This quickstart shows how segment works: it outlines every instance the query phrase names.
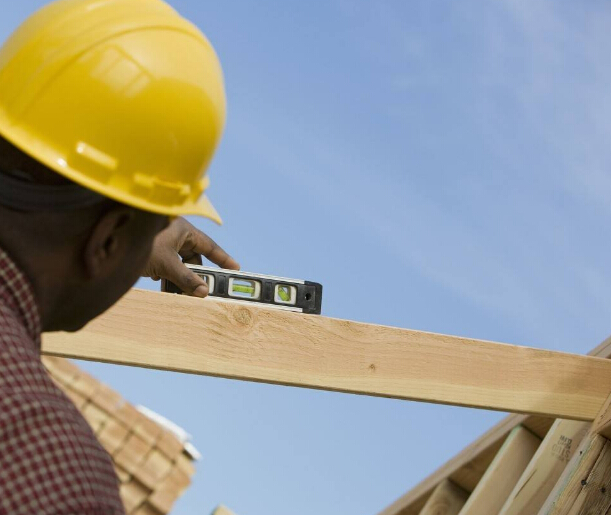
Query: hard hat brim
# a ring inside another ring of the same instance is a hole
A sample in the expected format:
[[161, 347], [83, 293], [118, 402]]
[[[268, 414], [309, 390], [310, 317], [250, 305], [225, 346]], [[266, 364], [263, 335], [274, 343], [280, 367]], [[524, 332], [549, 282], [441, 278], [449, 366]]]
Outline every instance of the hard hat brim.
[[193, 214], [205, 217], [213, 221], [219, 225], [222, 225], [222, 220], [219, 214], [207, 196], [203, 194], [195, 205], [196, 208], [198, 208], [198, 212]]
[[60, 155], [50, 156], [44, 147], [35, 139], [20, 131], [11, 130], [10, 124], [7, 128], [0, 112], [0, 135], [25, 153], [59, 174], [86, 188], [90, 189], [103, 196], [142, 210], [170, 216], [181, 216], [192, 215], [205, 217], [222, 226], [222, 220], [218, 212], [204, 193], [197, 201], [191, 201], [175, 206], [163, 206], [123, 191], [115, 187], [100, 182], [82, 175], [78, 170], [72, 169]]

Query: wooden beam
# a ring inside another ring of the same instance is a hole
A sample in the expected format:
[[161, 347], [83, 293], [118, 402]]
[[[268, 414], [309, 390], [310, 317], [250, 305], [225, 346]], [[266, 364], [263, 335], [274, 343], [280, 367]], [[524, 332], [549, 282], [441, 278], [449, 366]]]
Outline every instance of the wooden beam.
[[508, 497], [499, 515], [537, 515], [562, 473], [567, 464], [572, 457], [591, 426], [589, 422], [570, 421], [558, 419], [551, 428], [511, 493]]
[[[542, 438], [544, 437], [554, 421], [548, 418], [534, 416], [514, 415], [509, 415], [502, 420], [470, 445], [383, 510], [379, 515], [417, 515], [437, 484], [444, 480], [449, 479], [469, 492], [473, 491], [503, 441], [511, 430], [520, 423]], [[604, 358], [611, 358], [611, 335], [589, 353], [589, 355]]]
[[419, 515], [458, 515], [460, 511], [467, 501], [469, 494], [449, 480], [443, 480], [435, 489], [433, 493], [426, 503]]
[[593, 426], [592, 431], [599, 434], [607, 439], [611, 440], [611, 395], [598, 415], [595, 420]]
[[527, 413], [572, 419], [593, 420], [611, 388], [611, 362], [595, 358], [523, 347], [293, 313], [264, 307], [138, 290], [133, 290], [114, 307], [77, 334], [51, 333], [43, 338], [43, 352], [58, 356], [287, 385], [515, 412]]
[[486, 472], [461, 511], [459, 515], [497, 515], [503, 504], [532, 458], [541, 442], [539, 438], [522, 426], [516, 426], [509, 435]]

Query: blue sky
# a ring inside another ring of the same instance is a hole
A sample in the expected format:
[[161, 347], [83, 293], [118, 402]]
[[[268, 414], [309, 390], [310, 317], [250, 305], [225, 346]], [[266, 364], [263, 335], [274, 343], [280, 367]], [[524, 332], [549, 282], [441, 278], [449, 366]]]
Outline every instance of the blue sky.
[[[611, 6], [604, 1], [580, 2], [536, 0], [462, 1], [211, 2], [174, 0], [170, 3], [204, 30], [218, 51], [225, 70], [229, 104], [227, 132], [211, 170], [210, 196], [226, 221], [221, 229], [203, 220], [195, 222], [234, 255], [246, 270], [320, 281], [325, 287], [323, 313], [328, 316], [567, 351], [585, 353], [611, 333], [610, 269], [611, 191], [611, 73], [608, 61], [611, 48]], [[146, 405], [188, 429], [203, 456], [193, 485], [176, 505], [175, 515], [206, 514], [222, 502], [241, 515], [374, 515], [487, 429], [503, 415], [497, 413], [86, 363], [84, 367], [135, 403]], [[2, 39], [43, 0], [21, 0], [3, 8], [0, 26]]]

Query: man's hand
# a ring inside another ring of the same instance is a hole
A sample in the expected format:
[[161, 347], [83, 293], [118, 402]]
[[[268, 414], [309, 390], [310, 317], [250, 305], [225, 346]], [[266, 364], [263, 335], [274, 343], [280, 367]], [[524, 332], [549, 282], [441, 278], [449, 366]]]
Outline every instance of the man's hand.
[[163, 231], [159, 233], [154, 242], [150, 259], [142, 275], [146, 277], [150, 277], [154, 280], [165, 279], [169, 280], [175, 284], [187, 294], [199, 297], [204, 297], [208, 295], [208, 287], [205, 281], [186, 267], [183, 263], [202, 264], [202, 254], [209, 260], [222, 268], [239, 270], [239, 264], [232, 258], [208, 236], [197, 229], [183, 218], [177, 218]]

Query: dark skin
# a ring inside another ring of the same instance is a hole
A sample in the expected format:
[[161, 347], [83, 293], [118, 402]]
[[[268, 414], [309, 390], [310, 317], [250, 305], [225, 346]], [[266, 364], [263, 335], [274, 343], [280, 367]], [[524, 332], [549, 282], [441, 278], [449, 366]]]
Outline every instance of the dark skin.
[[[21, 212], [0, 206], [0, 245], [25, 273], [33, 285], [41, 319], [43, 331], [76, 331], [109, 308], [125, 294], [142, 274], [156, 279], [167, 278], [182, 288], [186, 293], [202, 297], [208, 294], [205, 282], [186, 268], [182, 262], [201, 263], [202, 255], [222, 267], [238, 269], [239, 265], [213, 241], [181, 217], [170, 223], [167, 216], [150, 213], [109, 200], [90, 208], [61, 212]], [[38, 184], [58, 185], [67, 182], [64, 178], [35, 161], [0, 139], [0, 171], [17, 169], [27, 173]]]
[[208, 288], [205, 281], [185, 267], [183, 263], [202, 264], [202, 256], [222, 268], [239, 270], [239, 264], [209, 237], [182, 218], [178, 218], [171, 223], [169, 227], [158, 235], [154, 242], [151, 257], [142, 274], [155, 280], [163, 279], [169, 279], [187, 293], [194, 296], [203, 297], [208, 296]]

